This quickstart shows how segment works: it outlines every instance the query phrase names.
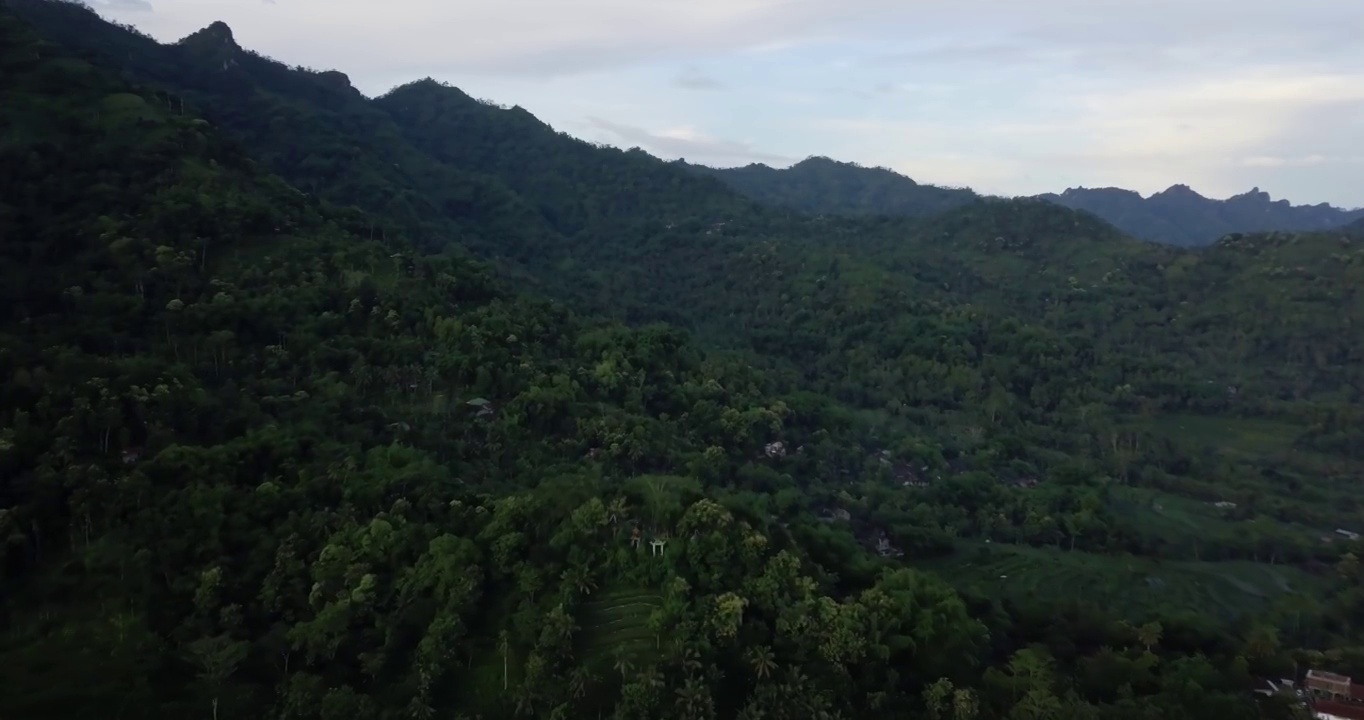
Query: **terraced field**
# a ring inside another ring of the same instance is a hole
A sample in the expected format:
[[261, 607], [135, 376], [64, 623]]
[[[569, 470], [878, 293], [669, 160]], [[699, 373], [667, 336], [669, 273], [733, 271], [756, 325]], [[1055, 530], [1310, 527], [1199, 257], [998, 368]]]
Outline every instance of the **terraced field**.
[[1125, 425], [1130, 428], [1145, 430], [1181, 443], [1215, 448], [1231, 456], [1256, 458], [1292, 452], [1293, 440], [1305, 429], [1289, 423], [1263, 418], [1229, 418], [1182, 414], [1171, 414], [1145, 418], [1133, 418]]
[[580, 621], [580, 656], [587, 662], [600, 666], [608, 666], [613, 663], [617, 648], [621, 648], [637, 663], [649, 660], [656, 652], [656, 639], [648, 626], [649, 615], [656, 609], [662, 606], [663, 598], [657, 591], [648, 588], [604, 588], [584, 604]]
[[1025, 603], [1083, 597], [1112, 608], [1136, 620], [1155, 608], [1177, 608], [1231, 619], [1244, 613], [1259, 611], [1279, 597], [1291, 593], [1315, 592], [1321, 581], [1299, 569], [1248, 562], [1156, 562], [1146, 559], [1003, 545], [965, 544], [954, 557], [928, 564], [959, 588], [1008, 597]]

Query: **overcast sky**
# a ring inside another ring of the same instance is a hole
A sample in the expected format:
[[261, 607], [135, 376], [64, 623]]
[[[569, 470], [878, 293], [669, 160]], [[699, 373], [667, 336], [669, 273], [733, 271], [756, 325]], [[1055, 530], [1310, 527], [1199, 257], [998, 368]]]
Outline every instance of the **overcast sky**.
[[171, 42], [217, 19], [229, 23], [239, 44], [290, 64], [343, 70], [364, 93], [375, 96], [400, 83], [429, 75], [500, 103], [521, 105], [557, 128], [587, 139], [711, 165], [787, 164], [813, 154], [891, 168], [924, 183], [970, 186], [982, 192], [1011, 195], [1115, 185], [1150, 193], [1181, 182], [1210, 197], [1223, 197], [1256, 187], [1297, 203], [1364, 204], [1364, 0], [385, 0], [89, 0], [101, 13]]

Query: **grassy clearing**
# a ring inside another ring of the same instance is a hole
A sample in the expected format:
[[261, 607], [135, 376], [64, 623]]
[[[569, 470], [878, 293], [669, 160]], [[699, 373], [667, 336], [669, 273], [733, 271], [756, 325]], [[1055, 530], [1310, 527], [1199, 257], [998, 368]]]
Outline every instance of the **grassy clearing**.
[[1020, 602], [1041, 602], [1082, 597], [1138, 620], [1151, 611], [1177, 609], [1209, 614], [1227, 619], [1259, 611], [1284, 594], [1314, 592], [1321, 581], [1296, 568], [1248, 562], [1163, 562], [1128, 556], [1113, 556], [997, 544], [965, 543], [956, 555], [929, 565], [959, 588], [1008, 597]]
[[1224, 518], [1225, 513], [1211, 503], [1157, 491], [1131, 487], [1114, 488], [1111, 494], [1110, 507], [1118, 516], [1128, 518], [1165, 537], [1194, 535], [1201, 536], [1235, 530], [1237, 524]]
[[1128, 427], [1144, 430], [1180, 443], [1214, 448], [1230, 455], [1245, 458], [1256, 458], [1292, 453], [1294, 441], [1304, 429], [1291, 423], [1265, 418], [1235, 418], [1179, 414], [1170, 414], [1146, 418], [1135, 418], [1127, 423]]
[[647, 624], [652, 612], [662, 606], [663, 598], [657, 591], [638, 588], [607, 588], [595, 594], [584, 604], [580, 621], [580, 650], [585, 662], [600, 666], [611, 666], [618, 647], [637, 662], [648, 660], [656, 653], [656, 639]]

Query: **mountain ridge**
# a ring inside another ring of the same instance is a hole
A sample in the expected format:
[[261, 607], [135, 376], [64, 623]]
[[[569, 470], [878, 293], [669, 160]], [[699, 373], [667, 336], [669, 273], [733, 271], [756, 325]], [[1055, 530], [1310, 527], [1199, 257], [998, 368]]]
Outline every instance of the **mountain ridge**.
[[[1188, 247], [1208, 246], [1228, 233], [1330, 230], [1364, 218], [1364, 209], [1342, 209], [1323, 203], [1296, 206], [1284, 199], [1276, 200], [1258, 187], [1221, 200], [1205, 197], [1186, 184], [1178, 183], [1149, 195], [1118, 187], [1071, 187], [1061, 192], [1019, 197], [1035, 197], [1076, 210], [1091, 212], [1131, 235], [1149, 241]], [[742, 167], [720, 168], [680, 164], [723, 180], [741, 192], [762, 201], [815, 214], [924, 216], [969, 204], [986, 197], [964, 188], [948, 188], [921, 183], [890, 169], [837, 161], [823, 156], [813, 156], [781, 170], [757, 163]]]

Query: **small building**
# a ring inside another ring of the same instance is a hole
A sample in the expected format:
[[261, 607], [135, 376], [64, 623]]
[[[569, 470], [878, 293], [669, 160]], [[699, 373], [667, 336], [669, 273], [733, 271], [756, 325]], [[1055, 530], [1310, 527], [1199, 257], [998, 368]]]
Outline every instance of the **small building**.
[[1355, 532], [1343, 529], [1337, 529], [1335, 533], [1351, 541], [1360, 539], [1360, 534]]
[[1213, 503], [1215, 507], [1223, 509], [1234, 509], [1238, 506], [1236, 503], [1228, 501], [1220, 501]]
[[850, 512], [845, 509], [839, 508], [831, 511], [827, 510], [819, 516], [819, 521], [824, 523], [845, 522], [850, 522], [851, 518]]
[[484, 417], [491, 416], [494, 412], [494, 407], [488, 399], [479, 397], [467, 401], [466, 405], [473, 408], [476, 408], [475, 417]]
[[1324, 695], [1328, 697], [1349, 698], [1352, 693], [1353, 684], [1350, 677], [1330, 672], [1313, 669], [1309, 669], [1306, 675], [1305, 682], [1306, 687], [1315, 694]]
[[893, 544], [888, 537], [882, 535], [877, 539], [875, 547], [878, 554], [884, 557], [902, 557], [905, 553]]

